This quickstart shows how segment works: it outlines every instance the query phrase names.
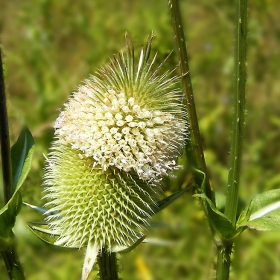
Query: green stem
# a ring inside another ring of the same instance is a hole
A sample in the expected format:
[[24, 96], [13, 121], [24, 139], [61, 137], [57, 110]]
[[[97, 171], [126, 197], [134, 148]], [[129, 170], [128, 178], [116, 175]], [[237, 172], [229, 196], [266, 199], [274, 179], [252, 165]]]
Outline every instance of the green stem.
[[[180, 8], [178, 0], [170, 0], [169, 4], [171, 12], [172, 23], [177, 50], [179, 57], [179, 62], [181, 74], [182, 86], [183, 92], [186, 99], [186, 105], [188, 113], [189, 128], [190, 134], [186, 147], [187, 156], [194, 168], [198, 169], [202, 171], [206, 174], [206, 195], [213, 201], [212, 193], [209, 180], [207, 174], [207, 170], [203, 150], [201, 138], [198, 123], [193, 92], [190, 73], [189, 68], [187, 51], [182, 22]], [[194, 178], [196, 180], [195, 175]]]
[[[12, 196], [13, 191], [12, 188], [12, 177], [11, 160], [10, 149], [9, 134], [8, 119], [6, 103], [6, 99], [4, 81], [4, 77], [2, 60], [1, 49], [0, 50], [0, 132], [1, 152], [2, 166], [3, 176], [4, 196], [4, 200], [7, 204]], [[3, 259], [5, 263], [8, 275], [10, 279], [19, 280], [23, 280], [25, 279], [21, 265], [19, 261], [15, 247], [13, 246], [9, 251], [5, 251], [1, 252]]]
[[1, 252], [4, 262], [5, 263], [8, 275], [11, 280], [23, 280], [25, 279], [22, 267], [16, 252], [15, 248], [14, 248], [9, 251], [7, 251]]
[[[246, 49], [247, 27], [247, 0], [236, 0], [236, 20], [235, 43], [234, 90], [233, 100], [234, 104], [233, 119], [233, 124], [230, 159], [230, 167], [228, 179], [225, 210], [225, 214], [230, 220], [234, 226], [236, 225], [238, 198], [240, 174], [241, 170], [242, 148], [244, 125], [245, 97], [246, 73]], [[217, 280], [226, 280], [229, 278], [231, 251], [233, 243], [229, 244], [226, 244], [222, 246], [218, 246], [217, 271]]]
[[2, 169], [3, 173], [4, 195], [4, 200], [6, 204], [12, 196], [12, 174], [11, 163], [10, 146], [9, 137], [8, 118], [7, 113], [6, 100], [4, 80], [3, 66], [2, 61], [1, 48], [0, 51], [0, 137], [1, 147]]
[[116, 253], [111, 253], [107, 251], [105, 247], [102, 247], [104, 248], [100, 251], [100, 255], [98, 257], [99, 270], [99, 274], [100, 280], [116, 280], [120, 279], [118, 277], [117, 260]]
[[216, 272], [217, 270], [217, 280], [224, 280], [229, 279], [230, 264], [231, 264], [230, 258], [232, 247], [232, 245], [226, 246], [219, 245], [221, 246], [217, 246], [217, 267]]
[[233, 225], [235, 225], [237, 212], [238, 199], [239, 183], [241, 167], [242, 152], [242, 148], [244, 125], [245, 97], [246, 71], [246, 49], [247, 27], [247, 0], [237, 0], [236, 3], [237, 14], [236, 21], [235, 46], [235, 63], [234, 84], [235, 88], [233, 98], [234, 105], [233, 118], [233, 123], [230, 158], [230, 168], [228, 178], [226, 201], [225, 211], [225, 215], [229, 218]]

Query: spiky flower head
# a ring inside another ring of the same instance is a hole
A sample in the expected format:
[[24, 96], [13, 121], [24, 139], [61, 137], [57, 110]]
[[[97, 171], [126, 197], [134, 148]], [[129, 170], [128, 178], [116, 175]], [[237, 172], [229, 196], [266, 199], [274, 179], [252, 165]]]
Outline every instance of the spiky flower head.
[[94, 158], [94, 165], [98, 165], [105, 171], [111, 167], [115, 167], [126, 172], [135, 171], [140, 178], [151, 183], [159, 180], [170, 171], [176, 168], [176, 160], [181, 151], [185, 136], [186, 122], [182, 107], [180, 103], [180, 95], [173, 87], [177, 77], [170, 77], [168, 72], [162, 75], [158, 75], [158, 69], [151, 71], [156, 57], [149, 63], [151, 40], [147, 44], [146, 48], [142, 49], [137, 68], [135, 64], [132, 43], [127, 39], [127, 49], [125, 54], [121, 53], [118, 58], [114, 57], [110, 64], [103, 67], [93, 76], [82, 85], [65, 106], [65, 110], [60, 115], [55, 124], [56, 134], [60, 141], [74, 149], [79, 150], [81, 158]]
[[106, 246], [109, 252], [115, 244], [128, 246], [142, 236], [144, 227], [148, 224], [147, 220], [153, 214], [152, 207], [159, 198], [157, 187], [159, 181], [171, 171], [177, 168], [176, 161], [183, 148], [187, 128], [186, 123], [186, 116], [181, 103], [181, 95], [179, 91], [172, 88], [177, 81], [176, 77], [171, 76], [172, 71], [159, 75], [160, 66], [153, 71], [156, 56], [149, 60], [152, 36], [145, 47], [141, 51], [139, 61], [135, 63], [133, 46], [130, 39], [126, 38], [126, 52], [112, 59], [111, 63], [101, 68], [72, 95], [55, 123], [55, 140], [52, 146], [45, 177], [46, 190], [50, 208], [48, 219], [53, 233], [59, 235], [56, 243], [60, 245], [80, 247], [93, 243], [96, 249]]

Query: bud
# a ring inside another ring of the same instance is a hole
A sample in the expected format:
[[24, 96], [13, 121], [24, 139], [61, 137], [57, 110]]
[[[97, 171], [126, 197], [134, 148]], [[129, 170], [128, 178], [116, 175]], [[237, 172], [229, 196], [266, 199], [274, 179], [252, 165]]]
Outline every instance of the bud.
[[59, 245], [81, 247], [90, 244], [100, 250], [104, 245], [109, 252], [114, 245], [129, 246], [142, 236], [144, 227], [148, 224], [149, 217], [153, 214], [152, 207], [159, 198], [158, 186], [161, 179], [171, 171], [177, 168], [176, 161], [183, 148], [187, 130], [186, 115], [181, 104], [181, 95], [179, 91], [172, 89], [179, 78], [170, 76], [171, 72], [167, 72], [161, 75], [158, 73], [162, 64], [153, 71], [156, 56], [149, 62], [152, 36], [145, 47], [141, 51], [138, 65], [135, 65], [134, 50], [130, 39], [126, 39], [126, 52], [112, 59], [110, 64], [103, 67], [93, 76], [84, 82], [71, 97], [55, 123], [55, 134], [56, 138], [52, 146], [45, 175], [45, 181], [49, 210], [48, 222], [53, 233], [60, 236], [55, 243]]

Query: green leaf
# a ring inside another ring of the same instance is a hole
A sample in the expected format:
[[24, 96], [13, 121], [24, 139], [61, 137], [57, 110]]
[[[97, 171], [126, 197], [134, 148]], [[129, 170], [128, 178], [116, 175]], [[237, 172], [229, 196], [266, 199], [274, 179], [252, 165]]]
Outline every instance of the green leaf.
[[123, 246], [119, 246], [117, 245], [113, 247], [112, 251], [117, 253], [121, 253], [122, 254], [127, 253], [133, 250], [134, 249], [144, 241], [147, 236], [145, 235], [144, 235], [141, 237], [134, 243], [130, 246], [129, 247]]
[[[0, 210], [0, 217], [1, 221], [5, 222], [5, 224], [9, 224], [9, 227], [5, 229], [12, 229], [15, 219], [16, 215], [19, 213], [21, 205], [21, 196], [18, 192], [16, 193], [15, 193], [8, 203]], [[0, 226], [0, 232], [5, 228], [2, 226]], [[12, 223], [11, 220], [12, 219], [14, 220]]]
[[269, 231], [280, 230], [280, 189], [275, 189], [258, 194], [253, 197], [250, 202], [245, 208], [242, 212], [237, 222], [237, 226], [241, 228], [244, 227], [249, 227], [249, 228], [261, 231]]
[[23, 204], [33, 209], [42, 214], [45, 214], [48, 210], [44, 208], [39, 207], [35, 205], [30, 204], [25, 202], [23, 202]]
[[154, 214], [155, 214], [167, 207], [169, 205], [177, 199], [188, 190], [188, 186], [182, 190], [179, 191], [169, 196], [158, 202], [157, 202], [156, 206], [152, 205], [151, 206], [152, 210], [153, 208]]
[[220, 242], [220, 240], [226, 241], [230, 241], [236, 237], [238, 233], [228, 218], [222, 213], [218, 210], [208, 197], [204, 194], [197, 194], [193, 197], [198, 197], [202, 199], [206, 203], [209, 220], [209, 222], [214, 231], [217, 235], [215, 237], [217, 242]]
[[171, 246], [177, 244], [178, 244], [178, 242], [173, 240], [166, 240], [158, 238], [146, 238], [143, 242], [143, 243], [155, 245], [160, 246]]
[[48, 230], [33, 226], [29, 226], [27, 223], [26, 225], [29, 231], [43, 242], [47, 245], [55, 249], [67, 251], [76, 250], [80, 248], [76, 247], [68, 247], [60, 246], [56, 245], [46, 238], [45, 238], [38, 233], [36, 232], [40, 232], [51, 235], [51, 234]]
[[17, 140], [11, 149], [12, 170], [13, 182], [13, 190], [20, 188], [26, 178], [27, 175], [31, 167], [31, 163], [34, 150], [34, 144], [35, 144], [32, 136], [28, 128], [23, 128]]
[[20, 210], [22, 199], [21, 201], [21, 196], [19, 192], [16, 192], [10, 200], [0, 211], [0, 251], [6, 251], [13, 243], [13, 236], [12, 227], [13, 229], [15, 223], [16, 217]]
[[12, 168], [13, 182], [13, 188], [14, 192], [12, 197], [4, 207], [0, 211], [0, 250], [8, 250], [9, 246], [13, 243], [13, 234], [12, 230], [15, 224], [16, 217], [20, 211], [22, 200], [19, 190], [27, 175], [30, 169], [31, 165], [31, 161], [33, 153], [34, 147], [34, 141], [31, 134], [27, 128], [22, 130], [18, 139], [11, 149]]
[[237, 231], [229, 219], [221, 212], [216, 208], [223, 209], [225, 202], [224, 197], [219, 195], [220, 194], [215, 195], [215, 201], [218, 205], [216, 207], [211, 200], [206, 196], [205, 175], [201, 170], [195, 169], [194, 175], [196, 178], [195, 182], [199, 182], [197, 187], [199, 192], [200, 191], [203, 193], [194, 195], [194, 197], [199, 197], [202, 201], [204, 209], [208, 218], [209, 223], [212, 229], [215, 234], [214, 238], [216, 239], [216, 243], [225, 242], [230, 242], [234, 239], [241, 233], [241, 231]]
[[31, 226], [29, 227], [33, 230], [35, 230], [42, 233], [47, 234], [51, 236], [52, 235], [60, 235], [58, 234], [54, 234], [51, 230], [35, 226]]
[[200, 170], [194, 168], [194, 173], [195, 181], [197, 185], [198, 190], [202, 192], [202, 193], [206, 193], [205, 177], [206, 177], [204, 173]]
[[29, 222], [31, 221], [28, 222], [28, 223], [33, 225], [37, 225], [42, 226], [48, 225], [48, 223], [47, 222], [33, 221]]

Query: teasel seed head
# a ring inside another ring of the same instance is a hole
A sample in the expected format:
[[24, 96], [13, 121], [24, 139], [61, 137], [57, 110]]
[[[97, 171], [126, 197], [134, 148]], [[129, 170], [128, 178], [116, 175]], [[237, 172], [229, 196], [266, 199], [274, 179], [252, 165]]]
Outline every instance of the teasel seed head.
[[98, 165], [105, 171], [111, 167], [115, 167], [125, 172], [135, 171], [141, 179], [151, 184], [158, 182], [171, 171], [177, 168], [176, 160], [182, 151], [186, 134], [186, 115], [181, 104], [181, 96], [178, 91], [173, 89], [174, 84], [179, 80], [168, 72], [161, 75], [158, 74], [160, 67], [153, 71], [155, 56], [149, 64], [149, 58], [152, 36], [146, 47], [142, 49], [137, 67], [135, 67], [133, 46], [128, 38], [126, 54], [122, 53], [109, 64], [100, 69], [91, 79], [85, 81], [72, 96], [55, 123], [55, 134], [65, 145], [69, 145], [74, 149], [78, 150], [81, 158], [93, 158], [93, 166]]
[[[149, 60], [153, 34], [147, 44], [141, 51], [138, 64], [135, 63], [132, 40], [126, 37], [126, 51], [113, 59], [82, 85], [78, 89], [71, 97], [55, 123], [55, 138], [48, 158], [44, 182], [48, 209], [47, 219], [53, 234], [58, 235], [57, 245], [76, 247], [88, 246], [87, 257], [105, 247], [110, 253], [115, 245], [130, 246], [142, 236], [145, 228], [156, 204], [160, 197], [159, 182], [171, 171], [178, 168], [177, 159], [183, 149], [187, 135], [187, 127], [186, 114], [182, 104], [182, 97], [179, 90], [173, 89], [179, 78], [172, 76], [172, 70], [159, 75], [162, 64], [153, 71], [157, 55]], [[85, 264], [83, 275], [87, 275], [93, 262], [89, 266]]]
[[70, 145], [65, 145], [58, 140], [53, 143], [52, 151], [49, 158], [51, 162], [46, 168], [45, 182], [47, 195], [44, 197], [50, 201], [45, 205], [50, 208], [47, 220], [54, 234], [59, 236], [55, 245], [62, 245], [72, 247], [81, 247], [86, 246], [89, 242], [93, 242], [97, 247], [102, 248], [105, 244], [110, 249], [115, 245], [128, 246], [142, 236], [143, 230], [148, 224], [147, 220], [153, 214], [152, 207], [155, 204], [153, 198], [159, 197], [157, 192], [143, 181], [140, 180], [132, 174], [128, 174], [115, 168], [108, 168], [105, 172], [101, 167], [95, 166], [93, 169], [93, 158], [80, 158], [78, 150], [72, 149]]

